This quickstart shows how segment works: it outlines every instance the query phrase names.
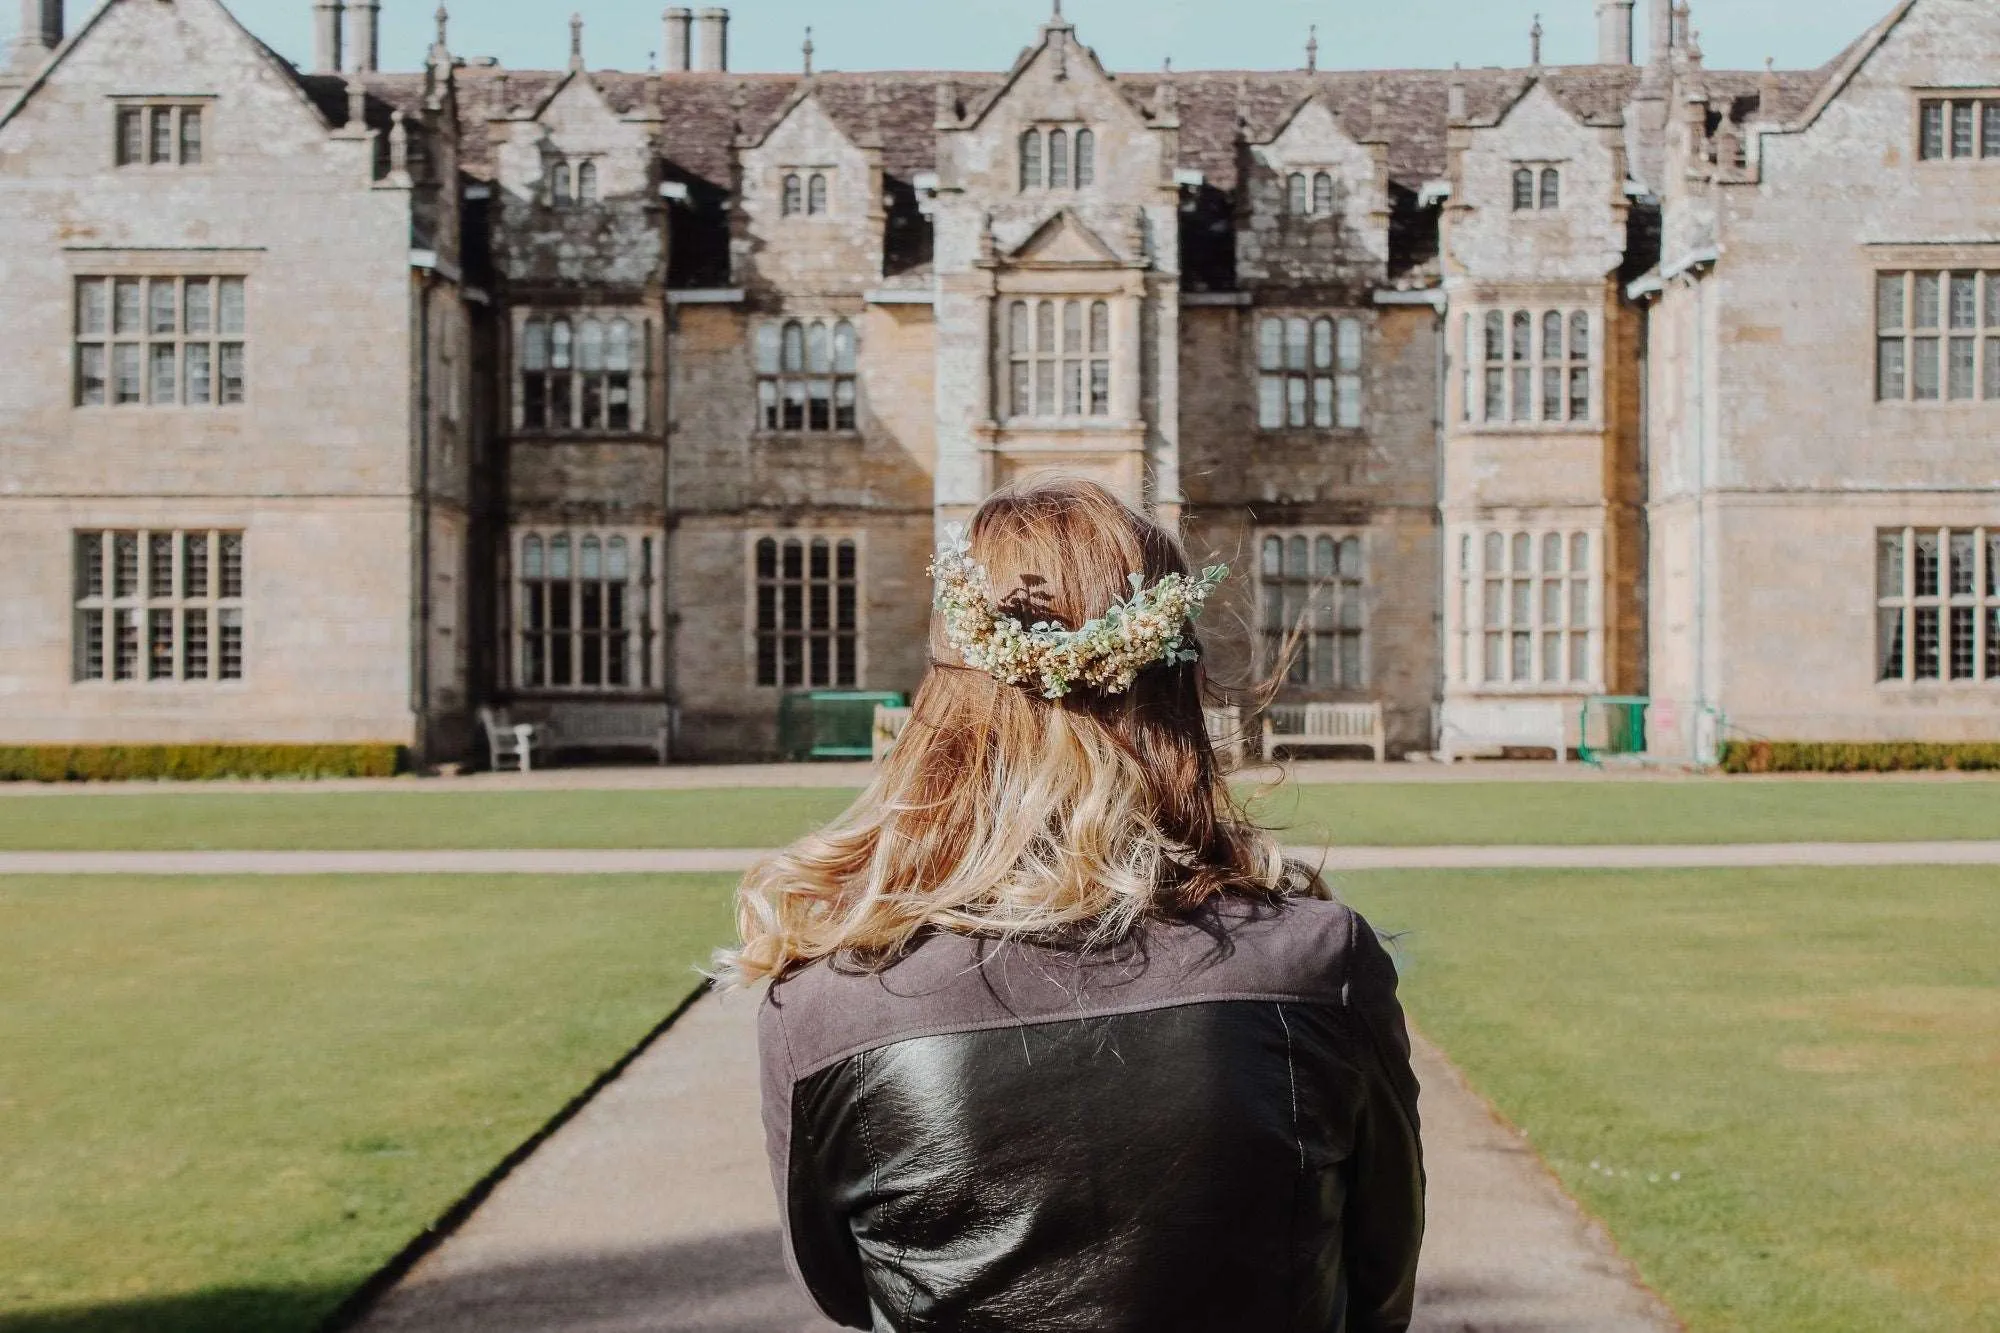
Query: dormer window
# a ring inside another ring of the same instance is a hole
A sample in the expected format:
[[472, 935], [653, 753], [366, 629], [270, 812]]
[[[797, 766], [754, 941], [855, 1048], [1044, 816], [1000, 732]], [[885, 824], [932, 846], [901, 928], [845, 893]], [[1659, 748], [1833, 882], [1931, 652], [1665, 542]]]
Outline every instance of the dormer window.
[[1923, 160], [1959, 160], [2000, 158], [2000, 94], [1951, 98], [1924, 98], [1919, 100], [1919, 157]]
[[1561, 195], [1561, 178], [1559, 169], [1553, 166], [1536, 167], [1530, 164], [1517, 164], [1513, 174], [1513, 207], [1514, 211], [1552, 210], [1560, 207]]
[[1335, 180], [1330, 172], [1320, 171], [1315, 173], [1294, 172], [1287, 178], [1287, 195], [1288, 211], [1295, 216], [1330, 216], [1336, 211], [1337, 189]]
[[548, 199], [552, 207], [561, 208], [595, 204], [599, 199], [598, 166], [593, 160], [585, 159], [580, 161], [560, 160], [550, 164], [547, 185]]
[[1094, 132], [1087, 128], [1059, 127], [1032, 127], [1022, 133], [1020, 144], [1020, 181], [1022, 190], [1039, 189], [1061, 190], [1087, 188], [1094, 184], [1095, 171]]
[[117, 166], [197, 166], [203, 162], [204, 138], [204, 108], [198, 104], [148, 102], [118, 106], [116, 114], [115, 159]]
[[805, 216], [826, 216], [829, 211], [829, 172], [824, 170], [810, 170], [800, 169], [786, 171], [782, 174], [780, 195], [781, 213], [784, 217]]

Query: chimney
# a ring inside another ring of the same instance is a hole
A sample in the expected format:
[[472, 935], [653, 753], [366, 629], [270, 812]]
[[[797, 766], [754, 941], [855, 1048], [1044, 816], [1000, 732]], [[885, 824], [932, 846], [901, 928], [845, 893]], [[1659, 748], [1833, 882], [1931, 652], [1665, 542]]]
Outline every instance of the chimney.
[[725, 8], [707, 7], [697, 11], [694, 18], [698, 47], [695, 66], [698, 70], [720, 72], [727, 70], [727, 34], [729, 14]]
[[357, 72], [376, 72], [379, 67], [379, 18], [380, 0], [351, 0], [347, 8], [352, 22], [348, 35], [352, 68]]
[[692, 13], [687, 7], [675, 6], [665, 10], [665, 70], [669, 72], [685, 72], [691, 68], [691, 35]]
[[1674, 0], [1650, 0], [1649, 19], [1649, 63], [1662, 66], [1667, 64], [1672, 50], [1674, 22], [1673, 16]]
[[35, 67], [61, 44], [64, 38], [64, 0], [22, 0], [20, 30], [14, 53], [14, 62], [17, 68], [25, 70]]
[[313, 72], [325, 74], [340, 73], [342, 65], [342, 42], [343, 6], [341, 0], [314, 0], [314, 39]]
[[1634, 18], [1635, 0], [1598, 0], [1597, 11], [1599, 32], [1598, 41], [1598, 64], [1628, 66], [1634, 64]]

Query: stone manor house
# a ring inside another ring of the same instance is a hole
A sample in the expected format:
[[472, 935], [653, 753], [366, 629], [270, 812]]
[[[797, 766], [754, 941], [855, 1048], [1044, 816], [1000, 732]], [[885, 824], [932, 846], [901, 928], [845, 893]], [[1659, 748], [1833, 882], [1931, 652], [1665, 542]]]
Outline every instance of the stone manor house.
[[661, 71], [594, 69], [577, 19], [564, 68], [520, 71], [452, 53], [444, 13], [419, 73], [378, 70], [378, 0], [317, 0], [314, 68], [294, 69], [212, 0], [109, 0], [67, 27], [62, 0], [23, 0], [23, 27], [0, 102], [0, 743], [394, 741], [435, 759], [469, 754], [481, 704], [607, 736], [671, 714], [683, 758], [768, 755], [788, 691], [914, 688], [926, 663], [927, 562], [937, 531], [1010, 477], [1054, 467], [1092, 475], [1183, 525], [1197, 554], [1238, 570], [1205, 626], [1218, 677], [1254, 679], [1300, 631], [1281, 699], [1382, 702], [1397, 752], [1516, 701], [1649, 696], [1653, 748], [1681, 755], [1730, 733], [1793, 740], [2000, 737], [2000, 11], [1990, 0], [1906, 0], [1820, 70], [1710, 70], [1685, 3], [1594, 0], [1598, 63], [1510, 68], [1397, 71], [1296, 70], [1111, 73], [1057, 8], [1006, 72], [826, 73], [731, 72], [724, 10], [666, 10]]

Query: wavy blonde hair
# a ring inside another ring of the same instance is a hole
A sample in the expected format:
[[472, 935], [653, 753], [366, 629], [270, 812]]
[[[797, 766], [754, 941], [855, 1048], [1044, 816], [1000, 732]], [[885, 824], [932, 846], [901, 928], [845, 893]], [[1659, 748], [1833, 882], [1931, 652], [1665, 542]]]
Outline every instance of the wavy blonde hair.
[[[958, 664], [933, 616], [930, 671], [915, 696], [912, 718], [872, 784], [840, 818], [749, 871], [738, 896], [739, 948], [717, 954], [717, 977], [748, 985], [829, 957], [863, 967], [885, 966], [928, 930], [1066, 939], [1086, 948], [1120, 940], [1148, 916], [1174, 915], [1228, 892], [1266, 897], [1324, 892], [1313, 873], [1285, 862], [1274, 839], [1244, 816], [1223, 780], [1204, 722], [1200, 663], [1154, 665], [1119, 695], [1084, 689], [1056, 701]], [[1002, 490], [981, 506], [969, 529], [973, 557], [986, 567], [1002, 606], [1024, 620], [1081, 625], [1126, 593], [1134, 571], [1148, 583], [1191, 569], [1178, 539], [1094, 482], [1051, 477]]]

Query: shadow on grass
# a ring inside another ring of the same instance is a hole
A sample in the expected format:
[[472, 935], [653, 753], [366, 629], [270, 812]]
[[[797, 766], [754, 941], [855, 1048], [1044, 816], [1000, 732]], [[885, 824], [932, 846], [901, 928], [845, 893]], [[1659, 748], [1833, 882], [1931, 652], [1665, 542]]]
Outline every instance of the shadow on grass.
[[251, 1333], [312, 1330], [348, 1295], [344, 1287], [245, 1287], [215, 1289], [181, 1294], [22, 1313], [0, 1313], [0, 1333]]

